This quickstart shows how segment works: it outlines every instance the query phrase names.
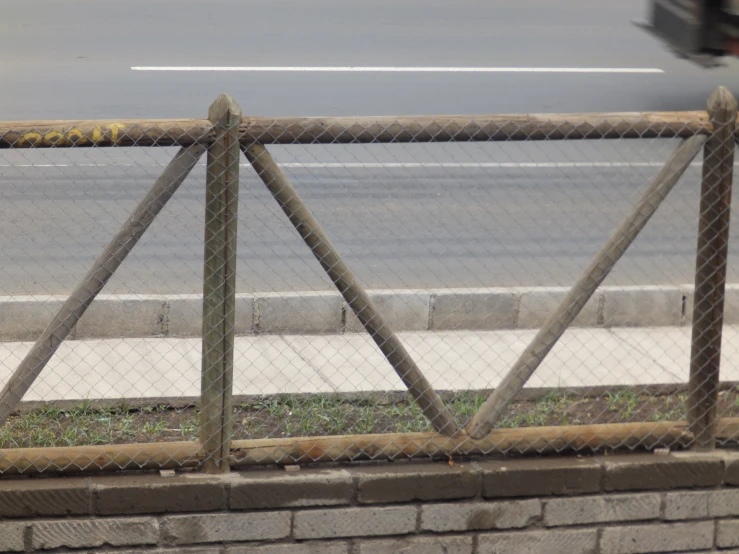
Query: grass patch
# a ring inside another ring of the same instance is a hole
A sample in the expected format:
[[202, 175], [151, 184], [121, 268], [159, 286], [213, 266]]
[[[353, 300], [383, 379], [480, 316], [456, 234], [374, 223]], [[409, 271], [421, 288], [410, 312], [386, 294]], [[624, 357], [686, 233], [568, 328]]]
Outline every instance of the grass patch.
[[51, 407], [46, 407], [19, 415], [12, 416], [0, 429], [0, 448], [93, 445], [161, 441], [196, 440], [199, 417], [195, 409], [175, 411], [162, 406], [143, 410], [131, 410], [127, 408], [118, 408], [101, 410], [92, 409], [89, 404], [83, 403], [79, 407], [69, 410], [58, 410]]
[[[237, 439], [379, 433], [406, 433], [432, 431], [430, 425], [417, 406], [405, 394], [390, 395], [384, 399], [375, 395], [278, 395], [237, 403], [234, 407], [234, 435]], [[84, 402], [71, 409], [63, 410], [48, 406], [12, 416], [0, 429], [0, 448], [66, 446], [190, 440], [197, 440], [200, 416], [197, 407], [175, 408], [167, 406], [132, 407], [122, 404], [113, 408], [101, 409]], [[498, 426], [504, 428], [679, 420], [685, 418], [687, 395], [683, 393], [666, 396], [657, 396], [625, 390], [615, 390], [596, 397], [584, 397], [571, 394], [550, 394], [536, 399], [519, 401], [511, 404]], [[486, 394], [475, 392], [443, 393], [445, 401], [458, 422], [465, 424], [478, 410], [486, 398]], [[739, 391], [732, 389], [719, 393], [719, 413], [724, 417], [739, 416]]]

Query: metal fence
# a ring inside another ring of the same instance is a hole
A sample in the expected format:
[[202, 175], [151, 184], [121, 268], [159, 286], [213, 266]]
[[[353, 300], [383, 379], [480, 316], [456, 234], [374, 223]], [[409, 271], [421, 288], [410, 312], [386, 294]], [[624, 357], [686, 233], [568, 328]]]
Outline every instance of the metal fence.
[[204, 120], [48, 122], [0, 123], [0, 383], [0, 470], [3, 474], [188, 467], [216, 473], [240, 466], [376, 459], [435, 458], [664, 448], [710, 449], [736, 439], [739, 393], [733, 386], [739, 363], [732, 340], [739, 317], [739, 274], [729, 230], [737, 103], [722, 87], [709, 98], [708, 112], [397, 118], [250, 118], [227, 96], [218, 97]]

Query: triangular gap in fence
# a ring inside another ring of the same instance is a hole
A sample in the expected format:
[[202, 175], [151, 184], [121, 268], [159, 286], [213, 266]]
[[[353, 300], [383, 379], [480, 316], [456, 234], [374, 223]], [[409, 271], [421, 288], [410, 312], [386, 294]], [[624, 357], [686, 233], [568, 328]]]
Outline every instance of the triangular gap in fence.
[[[508, 405], [521, 390], [615, 265], [642, 230], [697, 155], [710, 138], [704, 135], [696, 135], [684, 140], [671, 155], [656, 176], [650, 181], [628, 215], [624, 218], [584, 271], [581, 276], [513, 365], [497, 387], [483, 404], [467, 426], [466, 431], [475, 440], [488, 434], [503, 414]], [[723, 91], [720, 87], [709, 100], [709, 113], [715, 120], [713, 107], [720, 103], [719, 98], [723, 99]], [[732, 122], [737, 118], [734, 110]], [[732, 131], [732, 150], [734, 144]]]
[[143, 235], [201, 158], [206, 149], [205, 145], [195, 144], [180, 149], [133, 211], [118, 232], [94, 262], [91, 268], [67, 299], [6, 383], [0, 393], [0, 426], [17, 407], [29, 389], [90, 305]]
[[243, 153], [304, 241], [368, 333], [382, 352], [436, 431], [448, 436], [455, 436], [461, 432], [449, 410], [418, 367], [397, 336], [378, 311], [368, 294], [338, 252], [316, 219], [304, 203], [289, 180], [262, 144], [241, 145]]

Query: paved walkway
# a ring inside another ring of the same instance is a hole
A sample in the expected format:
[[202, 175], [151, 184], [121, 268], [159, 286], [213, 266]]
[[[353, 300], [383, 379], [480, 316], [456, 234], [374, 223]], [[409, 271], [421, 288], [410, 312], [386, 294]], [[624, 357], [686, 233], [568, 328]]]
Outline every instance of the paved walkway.
[[[200, 339], [157, 339], [71, 340], [63, 345], [26, 396], [26, 400], [46, 400], [94, 398], [135, 398], [165, 396], [198, 396], [200, 383]], [[236, 339], [234, 394], [267, 394], [297, 392], [347, 392], [381, 390], [403, 390], [402, 384], [372, 341], [362, 334], [328, 336], [240, 336]], [[533, 387], [558, 387], [633, 384], [683, 383], [687, 381], [689, 363], [690, 329], [686, 327], [656, 328], [574, 329], [567, 332], [527, 385]], [[517, 330], [489, 332], [432, 332], [402, 333], [401, 337], [422, 370], [437, 390], [494, 388], [536, 331]], [[724, 357], [721, 380], [739, 380], [739, 327], [726, 326], [724, 333]], [[0, 382], [5, 382], [30, 347], [31, 343], [1, 343], [0, 348]]]

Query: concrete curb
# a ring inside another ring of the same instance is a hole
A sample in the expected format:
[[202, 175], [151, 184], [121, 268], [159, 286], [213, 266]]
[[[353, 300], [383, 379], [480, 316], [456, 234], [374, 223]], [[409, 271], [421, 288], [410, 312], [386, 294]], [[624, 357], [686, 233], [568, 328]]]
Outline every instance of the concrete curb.
[[[370, 295], [389, 324], [397, 331], [488, 330], [531, 329], [542, 325], [567, 292], [566, 287], [534, 287], [524, 288], [370, 290]], [[100, 295], [74, 329], [70, 338], [194, 337], [201, 334], [201, 295]], [[302, 292], [237, 294], [236, 334], [337, 334], [363, 332], [360, 323], [337, 292]], [[649, 327], [689, 325], [692, 312], [693, 285], [669, 286], [600, 287], [574, 323], [580, 327]], [[64, 296], [0, 296], [0, 341], [31, 341], [37, 338], [65, 300]], [[726, 286], [725, 323], [739, 324], [739, 283]]]

